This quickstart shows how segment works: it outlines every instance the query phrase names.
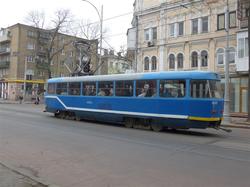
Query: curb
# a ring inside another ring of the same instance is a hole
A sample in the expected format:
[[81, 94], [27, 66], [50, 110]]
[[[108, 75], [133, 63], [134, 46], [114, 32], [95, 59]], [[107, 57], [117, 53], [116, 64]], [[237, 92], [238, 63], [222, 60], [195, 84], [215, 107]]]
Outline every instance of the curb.
[[250, 129], [250, 125], [241, 124], [235, 125], [237, 124], [221, 124], [222, 127], [226, 127], [237, 128]]
[[45, 183], [47, 182], [42, 181], [42, 179], [32, 176], [29, 174], [22, 172], [17, 169], [9, 167], [9, 166], [2, 162], [0, 162], [0, 165], [14, 173], [22, 176], [36, 183], [41, 186], [48, 187], [53, 187], [53, 185], [49, 184]]

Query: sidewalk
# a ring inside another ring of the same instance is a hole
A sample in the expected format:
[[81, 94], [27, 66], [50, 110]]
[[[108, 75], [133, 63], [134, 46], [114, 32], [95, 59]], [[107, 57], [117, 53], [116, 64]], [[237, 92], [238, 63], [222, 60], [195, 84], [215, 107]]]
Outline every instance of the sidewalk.
[[223, 121], [222, 120], [221, 126], [225, 127], [236, 128], [241, 128], [250, 129], [250, 124], [248, 121], [247, 123], [247, 118], [231, 117], [231, 121], [230, 123]]
[[0, 163], [0, 186], [3, 187], [49, 187], [46, 185], [44, 185], [39, 182], [36, 181], [27, 176], [25, 176], [18, 172], [9, 168], [6, 166]]
[[[20, 104], [19, 101], [8, 100], [0, 99], [0, 104]], [[34, 104], [34, 101], [22, 101], [22, 104]], [[39, 102], [41, 103], [39, 104], [43, 104], [43, 100]]]

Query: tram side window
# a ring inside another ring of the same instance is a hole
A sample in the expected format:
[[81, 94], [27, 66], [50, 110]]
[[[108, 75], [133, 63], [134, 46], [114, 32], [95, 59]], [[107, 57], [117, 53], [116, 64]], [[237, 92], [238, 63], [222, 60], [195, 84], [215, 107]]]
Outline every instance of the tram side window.
[[56, 92], [56, 84], [54, 83], [49, 83], [48, 86], [48, 94], [55, 94]]
[[98, 85], [98, 96], [113, 96], [114, 92], [113, 91], [113, 82], [111, 81], [104, 81], [106, 82], [102, 81], [104, 82], [99, 82]]
[[160, 85], [159, 89], [160, 97], [172, 98], [179, 97], [181, 97], [180, 98], [185, 96], [185, 89], [186, 87], [185, 80], [160, 80]]
[[83, 95], [86, 96], [96, 96], [96, 82], [83, 82]]
[[157, 93], [156, 90], [156, 80], [138, 80], [140, 81], [136, 81], [136, 96], [139, 97], [155, 97]]
[[221, 98], [221, 93], [220, 82], [215, 80], [192, 80], [191, 83], [191, 97], [196, 98]]
[[61, 95], [67, 95], [67, 83], [57, 83], [56, 94]]
[[72, 82], [74, 83], [69, 83], [69, 95], [80, 95], [80, 93], [81, 83], [79, 82]]
[[116, 81], [116, 90], [115, 92], [116, 96], [120, 96], [129, 97], [133, 96], [133, 81]]

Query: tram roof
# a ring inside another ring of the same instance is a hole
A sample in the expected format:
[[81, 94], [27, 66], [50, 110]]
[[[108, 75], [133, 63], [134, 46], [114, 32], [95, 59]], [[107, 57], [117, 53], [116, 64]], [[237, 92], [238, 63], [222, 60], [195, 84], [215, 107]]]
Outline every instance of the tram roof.
[[117, 74], [109, 75], [84, 76], [74, 77], [64, 77], [52, 78], [48, 80], [48, 83], [67, 82], [78, 82], [99, 81], [104, 81], [123, 80], [143, 80], [148, 79], [146, 80], [153, 79], [220, 79], [219, 75], [217, 73], [205, 71], [177, 71], [179, 72], [173, 71], [170, 72], [164, 71], [160, 72], [142, 73]]

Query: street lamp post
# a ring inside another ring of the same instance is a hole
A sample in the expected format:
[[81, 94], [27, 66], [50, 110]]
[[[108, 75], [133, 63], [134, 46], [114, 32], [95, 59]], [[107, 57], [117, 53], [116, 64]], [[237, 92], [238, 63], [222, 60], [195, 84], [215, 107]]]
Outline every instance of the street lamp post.
[[229, 5], [228, 0], [227, 0], [226, 9], [226, 42], [225, 59], [225, 64], [224, 68], [225, 70], [225, 83], [224, 100], [224, 121], [228, 123], [230, 122], [230, 107], [229, 102], [230, 104], [229, 93]]
[[101, 7], [101, 13], [100, 13], [94, 4], [87, 0], [81, 0], [88, 3], [89, 3], [96, 11], [98, 15], [100, 22], [100, 48], [99, 52], [100, 54], [99, 61], [97, 66], [98, 70], [98, 74], [100, 74], [100, 69], [99, 69], [102, 62], [102, 55], [101, 57], [102, 51], [102, 45], [103, 33], [102, 29], [103, 31], [103, 4]]
[[26, 76], [27, 66], [27, 62], [25, 59], [24, 70], [24, 82], [23, 87], [24, 85], [23, 92], [23, 100], [25, 100], [26, 94], [26, 78], [27, 80]]

